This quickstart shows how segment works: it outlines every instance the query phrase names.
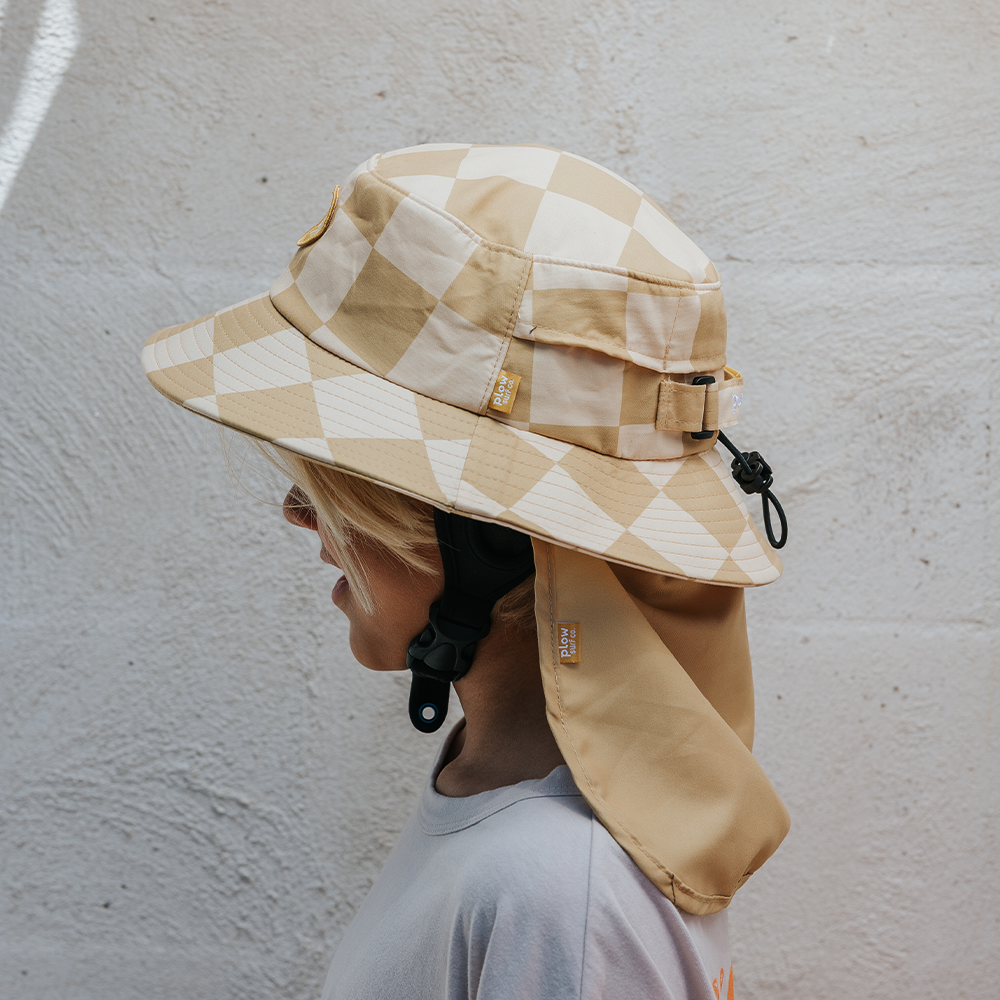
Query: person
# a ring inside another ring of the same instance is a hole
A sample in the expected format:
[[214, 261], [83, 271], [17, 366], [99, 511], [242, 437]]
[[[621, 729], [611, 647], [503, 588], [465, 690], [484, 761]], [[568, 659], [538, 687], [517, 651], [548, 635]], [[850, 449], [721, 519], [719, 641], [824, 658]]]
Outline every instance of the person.
[[[464, 715], [444, 742], [419, 803], [333, 958], [323, 999], [372, 997], [583, 998], [716, 998], [735, 995], [724, 910], [741, 884], [772, 854], [788, 829], [788, 814], [752, 756], [753, 698], [742, 589], [777, 579], [781, 543], [770, 530], [771, 471], [757, 454], [736, 452], [723, 431], [737, 423], [744, 379], [725, 364], [725, 313], [713, 264], [637, 187], [588, 160], [546, 147], [442, 144], [377, 154], [353, 171], [269, 293], [150, 338], [142, 357], [152, 385], [177, 403], [265, 442], [293, 483], [283, 506], [287, 520], [318, 535], [321, 559], [342, 571], [331, 598], [349, 620], [351, 653], [370, 670], [411, 670], [410, 720], [425, 733], [442, 725], [453, 686]], [[754, 526], [738, 487], [763, 494], [768, 539]], [[719, 440], [736, 455], [730, 471], [715, 447]]]

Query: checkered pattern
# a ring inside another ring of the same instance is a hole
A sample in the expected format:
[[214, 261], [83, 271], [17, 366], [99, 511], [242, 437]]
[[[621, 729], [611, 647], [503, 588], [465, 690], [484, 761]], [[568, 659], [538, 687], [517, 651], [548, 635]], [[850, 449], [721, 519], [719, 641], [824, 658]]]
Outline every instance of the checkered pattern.
[[691, 421], [665, 426], [659, 401], [662, 384], [710, 372], [721, 384], [726, 330], [719, 279], [710, 261], [642, 192], [618, 176], [580, 157], [541, 146], [420, 146], [371, 158], [347, 180], [334, 221], [317, 241], [299, 252], [270, 292], [275, 305], [290, 323], [328, 350], [398, 384], [471, 411], [483, 414], [500, 369], [522, 376], [512, 412], [492, 416], [514, 426], [625, 459], [677, 458], [706, 448], [685, 435]]
[[374, 374], [326, 350], [287, 323], [265, 294], [197, 321], [161, 331], [146, 344], [142, 362], [154, 386], [170, 398], [203, 415], [316, 460], [322, 461], [455, 511], [505, 523], [539, 537], [616, 561], [673, 575], [740, 586], [769, 583], [781, 573], [779, 559], [754, 526], [725, 462], [715, 450], [674, 460], [627, 461], [518, 428], [420, 394]]
[[[725, 366], [725, 317], [717, 275], [708, 259], [635, 187], [586, 160], [539, 146], [463, 146], [420, 147], [374, 157], [355, 171], [269, 293], [153, 336], [143, 349], [143, 366], [156, 389], [194, 412], [313, 459], [459, 513], [512, 526], [534, 536], [540, 661], [548, 716], [557, 743], [595, 814], [657, 887], [689, 913], [714, 913], [773, 850], [787, 829], [787, 814], [732, 726], [734, 719], [752, 720], [752, 692], [725, 684], [725, 704], [712, 702], [697, 684], [698, 657], [678, 661], [669, 650], [676, 627], [657, 625], [609, 562], [684, 578], [739, 587], [770, 583], [782, 572], [779, 559], [752, 522], [728, 466], [711, 441], [690, 434], [735, 423], [743, 391], [742, 377]], [[710, 651], [725, 645], [739, 677], [744, 617], [727, 612], [728, 627], [710, 615], [699, 622], [712, 671], [719, 672]], [[581, 654], [569, 667], [559, 660], [553, 625], [578, 622]], [[715, 375], [711, 385], [693, 385], [697, 374]], [[720, 642], [719, 627], [736, 631], [732, 641]], [[502, 371], [506, 391], [493, 394]]]
[[[374, 157], [353, 172], [340, 191], [339, 204], [267, 294], [154, 336], [145, 347], [143, 362], [153, 384], [168, 397], [224, 424], [456, 511], [506, 523], [559, 544], [662, 573], [742, 586], [767, 583], [779, 576], [781, 563], [750, 520], [740, 494], [711, 440], [692, 440], [690, 429], [734, 423], [743, 386], [724, 370], [725, 318], [717, 274], [708, 259], [636, 187], [582, 158], [538, 146], [455, 146], [423, 146]], [[501, 369], [521, 378], [509, 415], [487, 408]], [[701, 372], [717, 376], [707, 390], [688, 384]]]

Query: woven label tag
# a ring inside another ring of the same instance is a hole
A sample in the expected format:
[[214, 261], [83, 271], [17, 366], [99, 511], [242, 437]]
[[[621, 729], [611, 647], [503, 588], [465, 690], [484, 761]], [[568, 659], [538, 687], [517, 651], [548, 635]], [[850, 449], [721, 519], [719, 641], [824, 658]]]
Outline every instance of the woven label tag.
[[521, 380], [521, 376], [501, 370], [490, 398], [489, 408], [501, 412], [509, 414], [512, 409], [519, 384]]
[[560, 663], [581, 663], [580, 650], [580, 623], [566, 623], [560, 622], [557, 626], [558, 631], [557, 642]]

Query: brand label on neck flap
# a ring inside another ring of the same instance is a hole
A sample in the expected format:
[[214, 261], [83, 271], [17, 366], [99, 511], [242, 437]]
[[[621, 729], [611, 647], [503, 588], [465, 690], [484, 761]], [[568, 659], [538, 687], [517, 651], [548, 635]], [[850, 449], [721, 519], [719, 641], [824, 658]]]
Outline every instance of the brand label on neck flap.
[[557, 638], [557, 643], [560, 663], [581, 663], [580, 650], [580, 623], [568, 623], [560, 622], [557, 626], [558, 631]]
[[501, 370], [490, 398], [489, 408], [501, 412], [509, 414], [512, 409], [519, 384], [522, 376]]

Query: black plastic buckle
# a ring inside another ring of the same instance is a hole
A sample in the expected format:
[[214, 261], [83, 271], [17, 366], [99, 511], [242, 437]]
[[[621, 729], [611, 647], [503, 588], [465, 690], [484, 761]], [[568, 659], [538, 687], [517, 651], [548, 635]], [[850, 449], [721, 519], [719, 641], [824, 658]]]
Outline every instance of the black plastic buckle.
[[[692, 385], [703, 385], [714, 384], [716, 381], [715, 377], [710, 375], [703, 375], [697, 377], [692, 380]], [[691, 432], [692, 439], [699, 440], [711, 439], [714, 435], [715, 431], [708, 430], [708, 431]]]
[[445, 720], [451, 683], [463, 677], [472, 666], [478, 642], [489, 633], [492, 622], [491, 612], [497, 600], [530, 575], [534, 568], [530, 538], [514, 529], [435, 509], [434, 520], [444, 572], [444, 591], [441, 598], [429, 607], [428, 624], [409, 646], [406, 663], [412, 674], [409, 714], [414, 727], [427, 734], [436, 731]]
[[429, 733], [437, 730], [446, 717], [451, 683], [463, 677], [471, 667], [477, 642], [490, 632], [490, 622], [478, 630], [440, 617], [440, 600], [430, 606], [428, 624], [423, 631], [409, 646], [406, 662], [413, 675], [410, 694], [409, 713], [414, 726], [420, 731]]
[[475, 652], [476, 643], [491, 631], [489, 621], [484, 627], [476, 629], [440, 618], [440, 600], [430, 606], [428, 624], [420, 635], [411, 643], [407, 655], [407, 667], [416, 675], [450, 683], [463, 677], [470, 669]]
[[451, 684], [445, 681], [434, 680], [425, 676], [414, 674], [411, 681], [408, 710], [412, 724], [418, 731], [429, 734], [439, 730], [447, 714]]

